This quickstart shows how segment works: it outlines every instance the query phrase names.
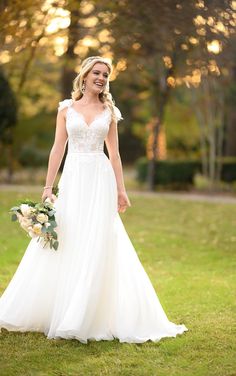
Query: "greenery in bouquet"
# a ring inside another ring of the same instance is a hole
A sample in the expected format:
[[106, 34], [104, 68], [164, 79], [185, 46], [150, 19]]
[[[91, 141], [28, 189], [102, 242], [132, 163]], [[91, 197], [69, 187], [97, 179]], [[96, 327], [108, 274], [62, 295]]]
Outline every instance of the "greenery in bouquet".
[[38, 238], [38, 241], [42, 241], [45, 248], [48, 244], [51, 249], [57, 250], [59, 245], [58, 240], [57, 234], [55, 230], [57, 226], [55, 215], [55, 209], [50, 199], [46, 199], [43, 203], [39, 203], [28, 200], [23, 201], [17, 206], [15, 206], [10, 209], [10, 213], [12, 214], [12, 221], [18, 221], [20, 225], [28, 234], [32, 238]]

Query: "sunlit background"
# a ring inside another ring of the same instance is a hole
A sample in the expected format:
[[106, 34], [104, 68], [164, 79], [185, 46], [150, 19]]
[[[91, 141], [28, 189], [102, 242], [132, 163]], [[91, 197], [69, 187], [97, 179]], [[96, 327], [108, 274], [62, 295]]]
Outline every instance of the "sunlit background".
[[125, 119], [119, 124], [120, 148], [123, 162], [128, 171], [135, 171], [136, 182], [130, 183], [132, 187], [154, 190], [159, 187], [171, 189], [212, 189], [236, 191], [236, 164], [235, 83], [235, 33], [236, 1], [174, 0], [151, 0], [143, 3], [137, 0], [101, 1], [67, 1], [17, 0], [13, 2], [3, 2], [0, 6], [0, 36], [1, 40], [0, 55], [0, 90], [0, 135], [1, 139], [0, 178], [1, 183], [29, 183], [41, 184], [47, 163], [48, 154], [53, 141], [57, 107], [60, 100], [70, 98], [73, 79], [79, 71], [83, 59], [91, 55], [100, 55], [111, 60], [114, 68], [111, 78], [111, 92]]

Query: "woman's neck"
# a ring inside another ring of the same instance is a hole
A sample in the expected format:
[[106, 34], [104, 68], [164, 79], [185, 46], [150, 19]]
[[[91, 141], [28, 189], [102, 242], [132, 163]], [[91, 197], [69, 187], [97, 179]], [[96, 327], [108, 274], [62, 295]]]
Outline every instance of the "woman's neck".
[[94, 93], [89, 92], [85, 92], [82, 97], [79, 101], [80, 103], [85, 105], [90, 104], [96, 104], [101, 103], [100, 98], [99, 100], [99, 95]]

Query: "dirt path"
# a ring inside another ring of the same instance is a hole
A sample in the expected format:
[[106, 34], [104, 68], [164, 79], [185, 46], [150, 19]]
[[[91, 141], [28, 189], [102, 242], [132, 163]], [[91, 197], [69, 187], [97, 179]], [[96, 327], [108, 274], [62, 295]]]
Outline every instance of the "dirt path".
[[129, 191], [130, 194], [135, 195], [152, 196], [160, 197], [177, 199], [182, 200], [196, 201], [203, 202], [222, 203], [231, 204], [236, 204], [236, 196], [231, 195], [227, 194], [215, 194], [217, 193], [211, 194], [202, 193], [182, 192], [145, 192], [133, 191]]
[[[182, 200], [198, 201], [203, 202], [221, 203], [232, 204], [236, 204], [236, 195], [225, 194], [218, 194], [214, 193], [210, 194], [203, 193], [187, 192], [183, 191], [179, 192], [148, 192], [142, 191], [130, 190], [127, 192], [131, 195], [134, 195], [150, 197], [156, 196], [157, 197], [170, 198]], [[31, 192], [35, 192], [40, 194], [42, 191], [42, 186], [14, 185], [1, 184], [0, 187], [0, 191], [8, 191], [26, 193], [29, 191]]]

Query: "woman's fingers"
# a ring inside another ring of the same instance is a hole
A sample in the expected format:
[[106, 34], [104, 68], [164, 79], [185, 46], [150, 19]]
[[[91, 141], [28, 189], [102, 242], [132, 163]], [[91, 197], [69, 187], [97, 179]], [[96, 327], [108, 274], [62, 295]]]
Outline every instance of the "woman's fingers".
[[129, 205], [130, 208], [131, 204], [130, 201], [126, 193], [122, 193], [124, 194], [119, 194], [118, 197], [118, 211], [121, 212], [125, 212], [125, 211]]
[[54, 202], [54, 199], [52, 194], [43, 194], [42, 197], [42, 202], [44, 202], [47, 198], [51, 201]]
[[128, 205], [127, 203], [123, 204], [118, 204], [118, 211], [121, 212], [125, 212], [126, 209]]

